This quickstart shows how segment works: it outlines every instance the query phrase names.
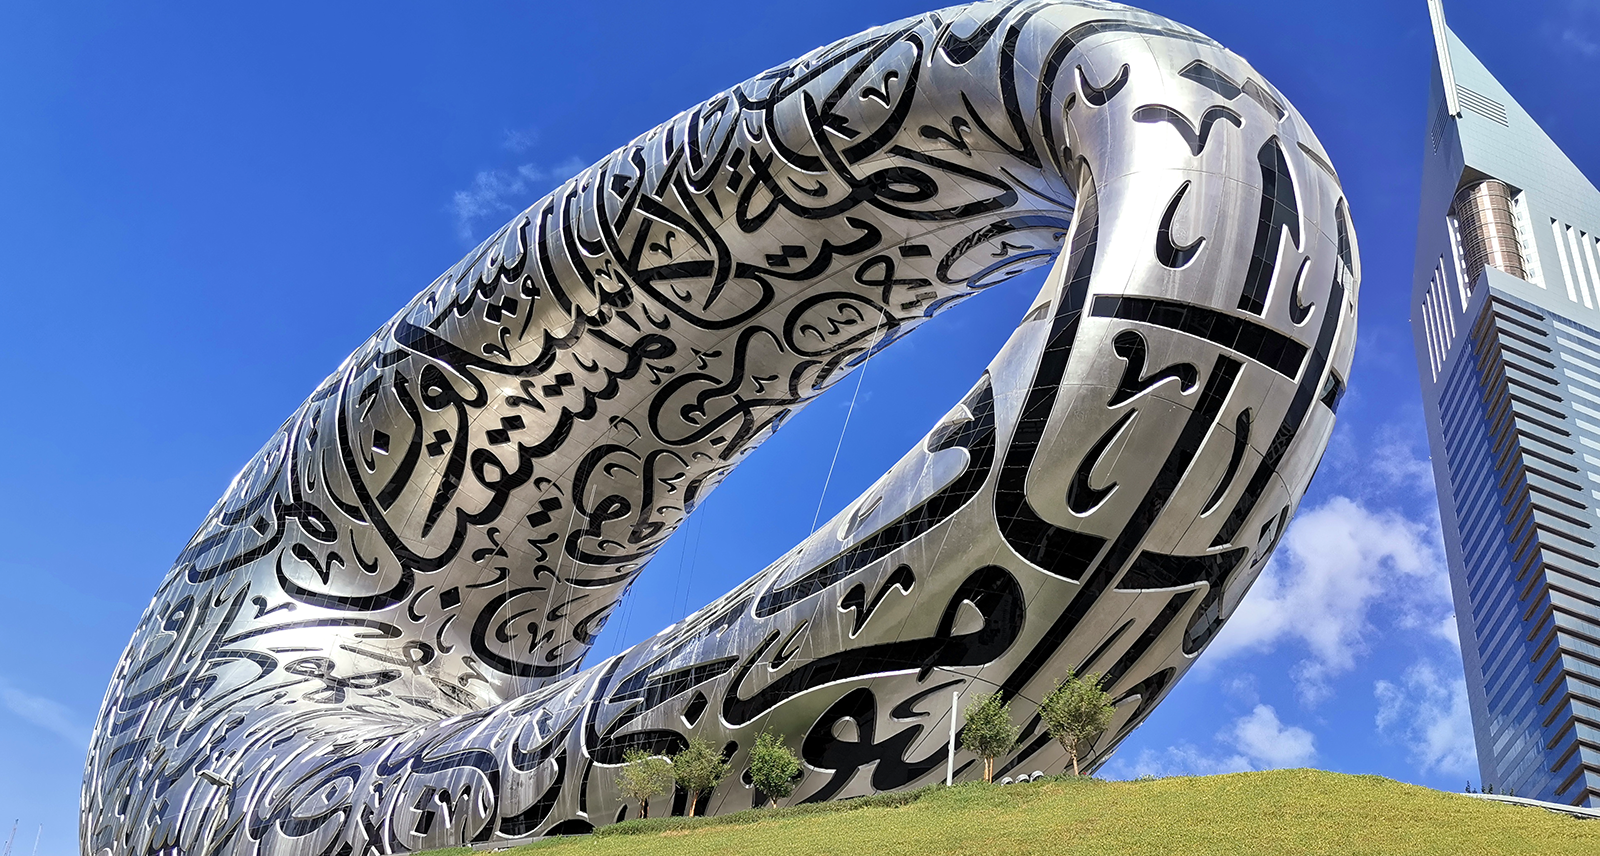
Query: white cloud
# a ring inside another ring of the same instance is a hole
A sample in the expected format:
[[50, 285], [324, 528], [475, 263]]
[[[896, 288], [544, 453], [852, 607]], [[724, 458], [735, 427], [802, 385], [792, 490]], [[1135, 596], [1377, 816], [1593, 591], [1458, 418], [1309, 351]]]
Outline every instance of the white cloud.
[[1243, 755], [1247, 756], [1261, 769], [1304, 766], [1316, 758], [1314, 735], [1302, 728], [1283, 725], [1272, 706], [1258, 703], [1249, 715], [1240, 718], [1234, 724], [1231, 737], [1234, 745]]
[[1373, 630], [1370, 616], [1376, 604], [1396, 611], [1395, 624], [1404, 627], [1436, 627], [1451, 608], [1448, 575], [1436, 523], [1409, 519], [1394, 510], [1375, 511], [1347, 497], [1335, 497], [1319, 507], [1299, 513], [1279, 549], [1202, 660], [1207, 669], [1242, 653], [1271, 651], [1286, 640], [1302, 643], [1310, 655], [1291, 671], [1302, 701], [1311, 707], [1327, 697], [1330, 679], [1351, 670], [1367, 649], [1364, 639]]
[[1342, 423], [1336, 428], [1318, 472], [1317, 481], [1342, 494], [1370, 501], [1408, 504], [1422, 499], [1436, 506], [1433, 467], [1427, 451], [1426, 432], [1421, 430], [1423, 415], [1419, 406], [1394, 421], [1378, 425], [1354, 427], [1355, 423]]
[[1587, 57], [1592, 57], [1600, 53], [1600, 45], [1585, 31], [1576, 27], [1566, 27], [1562, 33], [1562, 43]]
[[1220, 745], [1218, 751], [1208, 752], [1186, 741], [1160, 751], [1145, 749], [1132, 759], [1115, 757], [1101, 773], [1109, 778], [1128, 779], [1144, 776], [1210, 775], [1234, 772], [1302, 766], [1312, 762], [1316, 756], [1314, 734], [1302, 728], [1283, 725], [1272, 706], [1257, 703], [1250, 713], [1237, 719], [1215, 738]]
[[1222, 684], [1222, 688], [1227, 695], [1247, 706], [1254, 706], [1260, 702], [1258, 682], [1254, 674], [1248, 673], [1242, 673], [1225, 680]]
[[548, 169], [532, 164], [524, 164], [513, 169], [479, 171], [469, 187], [454, 193], [450, 209], [456, 218], [458, 233], [464, 241], [473, 242], [478, 222], [485, 219], [503, 220], [532, 203], [535, 195], [578, 173], [585, 165], [576, 158], [570, 158]]
[[1306, 659], [1297, 663], [1290, 671], [1298, 699], [1303, 707], [1314, 708], [1333, 695], [1331, 679], [1342, 670], [1333, 668], [1324, 661], [1316, 659]]
[[1464, 679], [1458, 668], [1448, 678], [1435, 663], [1424, 660], [1416, 663], [1406, 671], [1399, 684], [1384, 680], [1375, 682], [1374, 693], [1379, 705], [1375, 720], [1379, 733], [1389, 740], [1405, 745], [1409, 755], [1422, 771], [1470, 775], [1476, 768], [1476, 754]]
[[1591, 0], [1566, 0], [1552, 18], [1547, 18], [1543, 25], [1546, 33], [1553, 34], [1559, 47], [1577, 53], [1588, 60], [1600, 55], [1600, 19], [1600, 4]]
[[1404, 488], [1422, 495], [1432, 496], [1435, 492], [1434, 475], [1431, 461], [1414, 454], [1411, 445], [1401, 438], [1398, 431], [1391, 428], [1380, 432], [1381, 441], [1368, 458], [1369, 472], [1385, 486]]
[[527, 150], [537, 143], [539, 135], [536, 130], [530, 129], [521, 130], [505, 130], [502, 147], [508, 150], [519, 153]]
[[80, 724], [75, 714], [67, 707], [51, 699], [24, 691], [0, 679], [0, 703], [14, 715], [61, 738], [76, 747], [87, 748], [89, 741], [89, 729]]

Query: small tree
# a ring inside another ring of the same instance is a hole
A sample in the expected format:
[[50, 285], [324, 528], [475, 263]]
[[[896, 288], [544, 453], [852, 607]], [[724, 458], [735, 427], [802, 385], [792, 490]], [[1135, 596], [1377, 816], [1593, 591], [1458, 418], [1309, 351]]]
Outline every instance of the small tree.
[[1074, 775], [1079, 775], [1079, 748], [1082, 743], [1093, 739], [1109, 726], [1115, 711], [1111, 695], [1101, 688], [1103, 675], [1092, 673], [1079, 677], [1070, 671], [1042, 701], [1040, 715], [1049, 732], [1069, 753]]
[[965, 713], [965, 724], [961, 733], [962, 747], [984, 759], [984, 782], [992, 781], [994, 759], [1010, 751], [1015, 745], [1018, 731], [1011, 721], [1010, 706], [997, 694], [976, 697]]
[[794, 791], [794, 780], [800, 772], [800, 763], [798, 758], [779, 737], [764, 731], [758, 735], [749, 757], [751, 778], [755, 786], [773, 802], [787, 797]]
[[624, 765], [618, 773], [619, 800], [631, 798], [640, 803], [642, 817], [648, 818], [649, 799], [667, 792], [673, 786], [674, 774], [671, 762], [663, 756], [653, 755], [643, 749], [629, 749], [624, 756]]
[[714, 788], [725, 777], [729, 769], [729, 763], [710, 743], [702, 738], [692, 738], [687, 748], [673, 757], [672, 766], [677, 783], [685, 788], [689, 794], [688, 817], [696, 816], [700, 792]]

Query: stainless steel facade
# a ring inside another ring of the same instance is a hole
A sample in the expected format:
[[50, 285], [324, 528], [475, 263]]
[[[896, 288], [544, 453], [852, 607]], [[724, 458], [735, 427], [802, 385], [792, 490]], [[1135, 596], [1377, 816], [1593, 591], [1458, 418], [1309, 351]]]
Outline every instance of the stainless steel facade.
[[[806, 762], [795, 801], [831, 799], [934, 782], [944, 775], [950, 695], [997, 691], [1014, 700], [1025, 738], [999, 773], [1060, 769], [1064, 756], [1040, 729], [1035, 703], [1068, 667], [1107, 672], [1118, 715], [1088, 756], [1093, 768], [1160, 702], [1233, 611], [1283, 533], [1325, 448], [1354, 347], [1359, 256], [1338, 180], [1317, 140], [1291, 105], [1241, 59], [1194, 31], [1147, 13], [1100, 2], [1028, 2], [957, 7], [874, 29], [757, 76], [641, 136], [543, 198], [427, 288], [330, 375], [242, 471], [166, 576], [113, 677], [87, 764], [82, 830], [84, 854], [389, 852], [580, 831], [629, 815], [612, 782], [625, 749], [674, 750], [695, 735], [725, 746], [737, 772], [760, 729], [783, 733]], [[584, 667], [584, 654], [634, 577], [720, 480], [792, 413], [935, 313], [1025, 270], [1055, 262], [1051, 276], [1005, 347], [948, 416], [841, 515], [722, 598], [624, 653]], [[750, 807], [754, 795], [737, 774], [708, 797], [713, 813]], [[957, 775], [971, 779], [980, 767], [962, 754]]]
[[1435, 67], [1425, 156], [1412, 320], [1482, 781], [1502, 792], [1578, 805], [1600, 804], [1600, 484], [1600, 194], [1445, 25], [1438, 2], [1432, 7], [1440, 60]]

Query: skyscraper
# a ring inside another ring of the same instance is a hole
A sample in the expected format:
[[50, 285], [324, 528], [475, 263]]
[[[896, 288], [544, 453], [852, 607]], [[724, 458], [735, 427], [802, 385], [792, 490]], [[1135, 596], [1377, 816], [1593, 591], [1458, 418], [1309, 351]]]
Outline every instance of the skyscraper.
[[1483, 784], [1525, 796], [1582, 805], [1600, 804], [1600, 536], [1600, 193], [1445, 24], [1439, 0], [1430, 0], [1437, 55], [1430, 96], [1413, 292], [1412, 324]]

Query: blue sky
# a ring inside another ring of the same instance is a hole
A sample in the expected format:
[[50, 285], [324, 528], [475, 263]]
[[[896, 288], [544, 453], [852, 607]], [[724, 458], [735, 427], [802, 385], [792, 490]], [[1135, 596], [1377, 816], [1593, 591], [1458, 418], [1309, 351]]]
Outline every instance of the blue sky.
[[[75, 853], [77, 799], [87, 732], [116, 658], [169, 563], [235, 472], [324, 375], [400, 305], [499, 224], [578, 168], [693, 103], [818, 44], [925, 9], [920, 1], [809, 0], [788, 14], [767, 3], [703, 1], [670, 15], [654, 4], [98, 4], [52, 1], [0, 6], [0, 277], [10, 316], [0, 362], [6, 385], [0, 427], [0, 822], [20, 819], [19, 855], [43, 823], [39, 855]], [[1289, 3], [1150, 0], [1148, 7], [1209, 33], [1253, 61], [1309, 118], [1342, 173], [1361, 242], [1365, 272], [1356, 365], [1330, 453], [1273, 565], [1203, 660], [1104, 771], [1115, 776], [1309, 765], [1458, 789], [1476, 776], [1424, 440], [1407, 311], [1431, 43], [1423, 0]], [[820, 501], [825, 520], [883, 472], [945, 412], [1009, 334], [1040, 281], [1036, 274], [973, 300], [871, 362], [826, 496], [821, 493], [855, 384], [848, 383], [806, 411], [733, 476], [654, 562], [598, 643], [604, 655], [654, 632], [762, 567], [807, 533]], [[1456, 0], [1448, 4], [1455, 29], [1579, 165], [1600, 176], [1600, 128], [1590, 86], [1600, 68], [1600, 2], [1563, 0], [1517, 5]]]

